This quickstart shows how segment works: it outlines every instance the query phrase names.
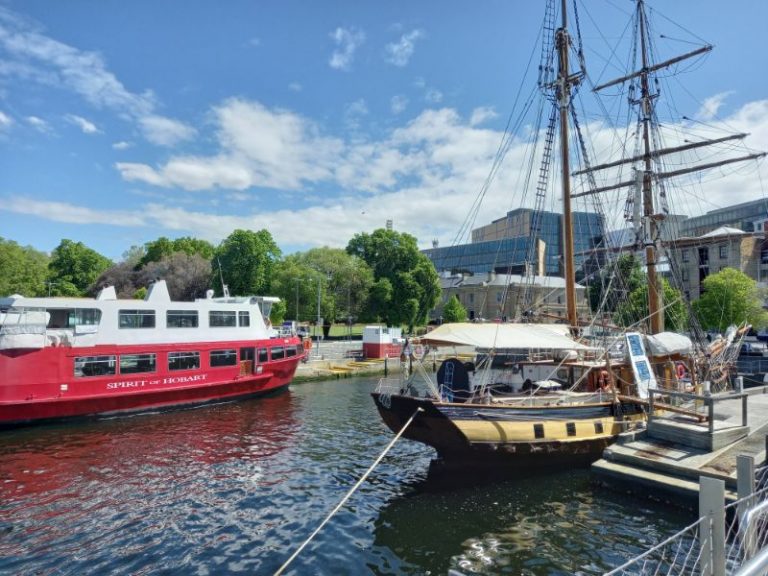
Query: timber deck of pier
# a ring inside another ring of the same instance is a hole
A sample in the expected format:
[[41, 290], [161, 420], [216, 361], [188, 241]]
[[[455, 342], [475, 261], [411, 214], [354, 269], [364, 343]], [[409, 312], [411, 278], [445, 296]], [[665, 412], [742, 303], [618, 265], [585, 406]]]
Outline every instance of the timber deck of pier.
[[674, 414], [653, 416], [646, 430], [623, 433], [615, 444], [605, 450], [602, 459], [593, 464], [591, 470], [594, 481], [617, 491], [669, 502], [686, 507], [696, 507], [699, 493], [699, 477], [704, 476], [725, 480], [727, 500], [736, 499], [736, 460], [739, 455], [753, 456], [757, 465], [766, 460], [766, 435], [768, 431], [768, 387], [762, 387], [747, 389], [746, 423], [744, 427], [742, 410], [743, 400], [738, 394], [730, 398], [724, 395], [719, 396], [711, 426]]

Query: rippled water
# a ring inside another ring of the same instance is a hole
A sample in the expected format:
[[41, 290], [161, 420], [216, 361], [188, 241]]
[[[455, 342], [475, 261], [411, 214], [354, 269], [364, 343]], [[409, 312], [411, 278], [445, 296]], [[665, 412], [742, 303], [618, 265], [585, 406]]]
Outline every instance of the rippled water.
[[[381, 423], [369, 396], [376, 380], [348, 379], [294, 386], [288, 393], [275, 397], [181, 411], [11, 431], [0, 434], [0, 574], [272, 574], [311, 533], [393, 437]], [[406, 441], [399, 443], [354, 496], [292, 564], [288, 574], [446, 574], [450, 568], [466, 574], [599, 574], [688, 524], [692, 518], [592, 487], [585, 469], [470, 488], [443, 488], [426, 477], [432, 450]]]

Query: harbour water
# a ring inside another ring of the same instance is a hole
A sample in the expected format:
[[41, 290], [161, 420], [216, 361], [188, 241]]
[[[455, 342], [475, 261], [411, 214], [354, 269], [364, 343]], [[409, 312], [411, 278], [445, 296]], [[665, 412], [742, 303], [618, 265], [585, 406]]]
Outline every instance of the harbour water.
[[[16, 430], [0, 433], [0, 574], [38, 575], [141, 574], [272, 574], [310, 534], [393, 437], [379, 419], [369, 395], [377, 380], [368, 377], [296, 385], [280, 396], [179, 411]], [[426, 476], [432, 450], [403, 440], [297, 559], [286, 573], [327, 575], [446, 574], [450, 568], [465, 574], [599, 574], [651, 546], [690, 522], [690, 515], [628, 498], [591, 486], [587, 470], [573, 470], [472, 487], [444, 487]]]

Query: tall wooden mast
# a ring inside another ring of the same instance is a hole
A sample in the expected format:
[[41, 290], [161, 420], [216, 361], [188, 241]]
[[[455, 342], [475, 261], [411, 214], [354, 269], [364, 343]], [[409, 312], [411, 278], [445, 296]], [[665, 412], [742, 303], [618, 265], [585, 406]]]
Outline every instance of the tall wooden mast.
[[564, 257], [564, 271], [566, 290], [566, 310], [568, 323], [574, 330], [578, 325], [576, 302], [573, 226], [571, 203], [569, 155], [568, 116], [571, 98], [571, 85], [578, 81], [578, 76], [569, 75], [568, 54], [570, 39], [567, 28], [567, 0], [561, 0], [562, 25], [557, 31], [556, 38], [559, 64], [558, 69], [557, 88], [560, 128], [561, 170], [563, 205], [563, 235]]

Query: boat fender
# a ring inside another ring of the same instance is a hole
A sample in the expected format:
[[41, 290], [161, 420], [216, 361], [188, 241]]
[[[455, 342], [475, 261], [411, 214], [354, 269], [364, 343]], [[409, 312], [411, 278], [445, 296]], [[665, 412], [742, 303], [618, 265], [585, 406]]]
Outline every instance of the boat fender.
[[685, 366], [680, 361], [676, 366], [676, 374], [678, 379], [684, 379], [686, 375], [686, 371]]

